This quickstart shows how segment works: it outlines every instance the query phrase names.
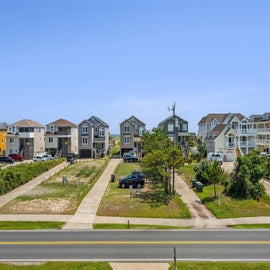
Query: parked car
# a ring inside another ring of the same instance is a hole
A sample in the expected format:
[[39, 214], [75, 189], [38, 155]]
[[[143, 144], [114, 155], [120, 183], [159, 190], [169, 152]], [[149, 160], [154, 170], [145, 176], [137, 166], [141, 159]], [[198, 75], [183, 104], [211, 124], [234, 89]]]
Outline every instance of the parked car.
[[16, 161], [23, 161], [24, 160], [24, 156], [19, 154], [9, 154], [9, 157]]
[[123, 156], [123, 161], [126, 162], [138, 162], [138, 157], [135, 155], [133, 155], [129, 153], [125, 153]]
[[70, 152], [70, 153], [67, 154], [66, 158], [67, 162], [74, 162], [74, 161], [76, 157], [75, 153]]
[[11, 157], [1, 156], [0, 157], [0, 163], [12, 163], [10, 164], [14, 163], [14, 161]]
[[223, 164], [223, 160], [220, 154], [213, 154], [210, 156], [210, 160], [215, 161], [215, 160], [219, 162], [221, 164]]
[[45, 161], [52, 160], [53, 159], [52, 155], [48, 154], [46, 154], [42, 156], [42, 160]]
[[133, 186], [134, 188], [139, 187], [137, 188], [142, 188], [144, 186], [145, 182], [144, 178], [142, 174], [134, 174], [132, 173], [126, 177], [119, 180], [119, 186], [122, 188], [127, 188], [125, 187]]
[[35, 157], [34, 155], [33, 161], [36, 162], [40, 162], [44, 161], [42, 157], [43, 156], [36, 155]]

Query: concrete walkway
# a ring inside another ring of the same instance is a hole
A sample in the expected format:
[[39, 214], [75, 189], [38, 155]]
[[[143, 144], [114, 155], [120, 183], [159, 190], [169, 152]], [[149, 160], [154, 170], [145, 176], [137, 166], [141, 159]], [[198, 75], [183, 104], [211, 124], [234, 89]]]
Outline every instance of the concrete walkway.
[[101, 200], [110, 180], [111, 180], [111, 175], [114, 171], [116, 167], [119, 163], [119, 159], [112, 159], [94, 186], [91, 190], [85, 197], [78, 208], [76, 212], [68, 222], [64, 225], [63, 229], [69, 230], [74, 229], [92, 229], [92, 225]]

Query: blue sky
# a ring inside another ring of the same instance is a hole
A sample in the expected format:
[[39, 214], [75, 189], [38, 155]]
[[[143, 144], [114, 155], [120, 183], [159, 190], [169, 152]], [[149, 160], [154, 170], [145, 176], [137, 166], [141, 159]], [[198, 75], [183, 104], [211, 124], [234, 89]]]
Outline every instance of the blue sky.
[[37, 121], [45, 125], [62, 117], [76, 124], [93, 115], [97, 116], [109, 124], [111, 133], [119, 133], [119, 124], [133, 114], [145, 123], [147, 129], [151, 129], [173, 113], [167, 109], [176, 103], [176, 114], [189, 122], [189, 131], [197, 132], [197, 124], [201, 118], [209, 113], [241, 113], [247, 116], [269, 112], [270, 90], [270, 52], [270, 1], [266, 0], [219, 0], [74, 0], [0, 0], [0, 93], [1, 107], [0, 122], [6, 121], [10, 124], [25, 118]]

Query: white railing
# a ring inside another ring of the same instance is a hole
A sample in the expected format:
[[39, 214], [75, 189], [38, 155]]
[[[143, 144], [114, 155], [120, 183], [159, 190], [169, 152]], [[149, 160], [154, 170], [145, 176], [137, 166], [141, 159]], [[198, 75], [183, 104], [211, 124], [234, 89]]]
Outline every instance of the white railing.
[[270, 146], [270, 139], [257, 139], [256, 142], [258, 144], [269, 144]]
[[239, 144], [240, 147], [255, 147], [256, 145], [255, 141], [240, 141]]

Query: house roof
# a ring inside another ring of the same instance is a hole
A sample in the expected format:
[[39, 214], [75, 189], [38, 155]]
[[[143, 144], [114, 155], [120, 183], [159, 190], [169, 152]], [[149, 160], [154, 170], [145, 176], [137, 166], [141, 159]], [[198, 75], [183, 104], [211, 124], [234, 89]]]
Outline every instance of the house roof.
[[[170, 116], [164, 120], [157, 125], [163, 125], [168, 122], [168, 121], [173, 120], [173, 116]], [[187, 121], [176, 115], [174, 116], [179, 120], [177, 121], [188, 123]]]
[[65, 119], [61, 118], [47, 125], [52, 125], [58, 127], [77, 127], [77, 125]]
[[198, 125], [209, 124], [215, 119], [220, 123], [223, 123], [227, 117], [231, 115], [232, 117], [236, 117], [241, 120], [246, 116], [244, 116], [240, 113], [225, 113], [227, 114], [219, 113], [212, 113], [205, 116], [199, 121]]
[[134, 116], [132, 115], [130, 118], [126, 119], [120, 123], [120, 125], [125, 122], [129, 121], [130, 122], [134, 125], [138, 124], [138, 123], [145, 126], [145, 123], [144, 123], [140, 120]]
[[0, 125], [0, 130], [4, 130], [8, 129], [8, 125], [9, 126], [6, 122], [1, 122]]
[[207, 133], [206, 141], [207, 140], [212, 140], [218, 137], [227, 127], [227, 125], [225, 124], [218, 124], [215, 128]]
[[95, 126], [97, 125], [101, 125], [100, 124], [106, 127], [108, 127], [110, 126], [99, 118], [95, 116], [90, 117], [87, 121], [88, 121]]
[[35, 121], [27, 119], [22, 119], [24, 120], [21, 120], [12, 124], [12, 126], [21, 127], [41, 127], [43, 126], [39, 123]]

